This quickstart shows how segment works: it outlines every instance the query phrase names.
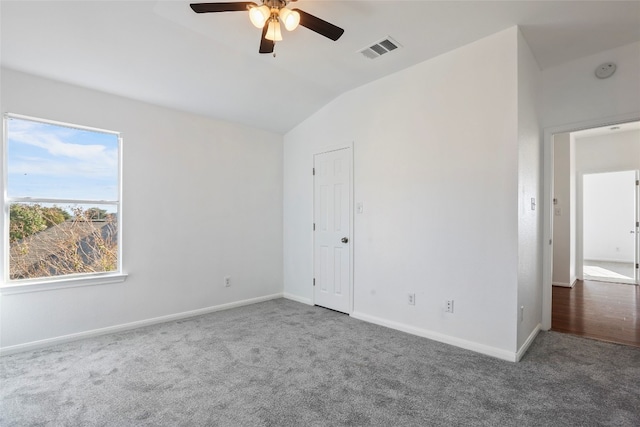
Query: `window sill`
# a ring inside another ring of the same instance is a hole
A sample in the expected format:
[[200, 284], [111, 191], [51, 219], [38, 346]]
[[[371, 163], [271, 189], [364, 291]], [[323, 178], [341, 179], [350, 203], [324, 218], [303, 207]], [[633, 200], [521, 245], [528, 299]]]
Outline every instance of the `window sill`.
[[93, 275], [89, 276], [72, 278], [65, 278], [46, 280], [31, 280], [18, 283], [3, 284], [0, 288], [0, 294], [4, 296], [9, 295], [46, 291], [87, 286], [120, 283], [125, 281], [128, 275], [124, 273], [113, 273], [111, 274]]

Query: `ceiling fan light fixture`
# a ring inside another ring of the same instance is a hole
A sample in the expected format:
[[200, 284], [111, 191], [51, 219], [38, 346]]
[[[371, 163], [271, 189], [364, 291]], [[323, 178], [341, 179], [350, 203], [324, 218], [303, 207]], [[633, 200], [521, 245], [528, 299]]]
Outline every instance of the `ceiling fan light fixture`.
[[296, 11], [291, 10], [286, 8], [282, 8], [279, 12], [280, 19], [288, 31], [292, 31], [297, 28], [300, 22], [300, 14]]
[[277, 19], [271, 19], [269, 22], [267, 31], [265, 35], [265, 39], [273, 41], [281, 41], [282, 37], [280, 23]]
[[256, 27], [262, 29], [271, 15], [270, 9], [267, 5], [263, 5], [258, 7], [254, 6], [250, 7], [249, 11], [249, 15], [251, 23]]
[[196, 13], [248, 12], [251, 24], [261, 30], [259, 52], [261, 54], [273, 53], [276, 41], [282, 41], [282, 34], [281, 23], [289, 31], [294, 31], [299, 25], [336, 42], [343, 34], [345, 30], [339, 27], [297, 8], [287, 9], [287, 5], [298, 0], [261, 0], [259, 6], [257, 0], [251, 1], [228, 1], [201, 3], [191, 3], [190, 7]]

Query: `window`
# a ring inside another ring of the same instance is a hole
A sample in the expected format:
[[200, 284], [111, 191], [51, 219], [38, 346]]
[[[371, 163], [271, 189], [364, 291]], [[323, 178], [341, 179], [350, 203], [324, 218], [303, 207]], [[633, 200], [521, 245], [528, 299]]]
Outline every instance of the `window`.
[[120, 201], [121, 197], [121, 139], [119, 133], [7, 114], [4, 119], [4, 247], [4, 283], [12, 285], [87, 278], [106, 277], [121, 273]]

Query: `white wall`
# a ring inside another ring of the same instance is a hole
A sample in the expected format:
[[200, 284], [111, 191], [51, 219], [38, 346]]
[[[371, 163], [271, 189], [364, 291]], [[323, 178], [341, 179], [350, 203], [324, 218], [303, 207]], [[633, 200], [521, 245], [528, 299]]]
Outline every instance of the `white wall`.
[[629, 233], [635, 230], [635, 213], [636, 175], [635, 171], [616, 172], [589, 174], [583, 175], [583, 259], [591, 260], [635, 263], [635, 233]]
[[[518, 281], [518, 139], [517, 28], [511, 28], [342, 95], [285, 135], [284, 168], [284, 270], [285, 292], [301, 300], [312, 301], [312, 155], [325, 147], [354, 141], [354, 181], [355, 201], [364, 203], [364, 213], [354, 215], [354, 315], [499, 356], [513, 356], [516, 349], [516, 321]], [[444, 313], [445, 299], [455, 299], [455, 315]], [[406, 294], [416, 292], [416, 306], [407, 305]], [[527, 192], [535, 193], [534, 184]]]
[[[640, 42], [609, 50], [543, 70], [543, 91], [544, 95], [543, 110], [543, 127], [553, 127], [640, 112], [640, 53]], [[613, 62], [617, 64], [617, 71], [611, 78], [601, 80], [595, 77], [594, 72], [599, 65], [606, 62]]]
[[629, 130], [631, 131], [613, 133], [606, 135], [587, 137], [576, 137], [576, 173], [583, 173], [608, 172], [640, 169], [640, 131], [636, 130]]
[[[576, 175], [579, 183], [581, 177], [585, 174], [636, 170], [640, 170], [640, 130], [630, 130], [598, 136], [576, 137]], [[583, 245], [583, 233], [588, 225], [584, 223], [582, 211], [580, 211], [578, 221], [580, 233], [577, 239], [578, 245], [578, 251], [577, 256], [581, 259], [599, 259], [607, 255], [602, 253], [598, 254], [584, 252], [588, 248]], [[582, 188], [580, 184], [577, 189], [577, 202], [580, 209], [583, 205]], [[615, 252], [615, 247], [621, 247], [611, 242], [601, 242]]]
[[569, 133], [554, 135], [553, 147], [554, 153], [554, 191], [553, 196], [558, 203], [554, 205], [553, 228], [553, 285], [571, 287], [576, 279], [576, 256], [575, 252], [576, 230], [576, 177], [575, 154], [575, 138]]
[[[124, 283], [73, 288], [2, 296], [0, 302], [0, 335], [2, 348], [223, 304], [282, 293], [282, 136], [276, 134], [162, 108], [9, 70], [2, 70], [1, 99], [2, 111], [123, 132], [124, 142], [123, 253], [124, 270], [130, 275]], [[223, 280], [224, 275], [232, 275], [232, 286], [224, 289]]]
[[[517, 336], [517, 348], [520, 349], [530, 337], [535, 337], [541, 322], [542, 308], [541, 264], [542, 256], [541, 211], [540, 207], [542, 188], [541, 176], [542, 154], [542, 140], [539, 119], [541, 84], [541, 72], [528, 45], [520, 32], [518, 32], [518, 74], [518, 212], [518, 303], [516, 308], [523, 310], [521, 314], [516, 312], [515, 318], [519, 318]], [[533, 198], [536, 206], [531, 206]]]

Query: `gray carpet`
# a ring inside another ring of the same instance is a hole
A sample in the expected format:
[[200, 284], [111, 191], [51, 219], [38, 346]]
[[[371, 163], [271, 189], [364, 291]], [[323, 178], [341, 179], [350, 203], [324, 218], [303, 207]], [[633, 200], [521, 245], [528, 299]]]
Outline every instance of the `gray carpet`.
[[525, 426], [640, 426], [640, 349], [594, 341], [551, 332], [541, 333], [521, 362], [514, 364], [352, 319], [346, 315], [285, 300], [275, 300], [259, 304], [0, 358], [1, 401], [0, 426], [15, 426], [427, 426], [448, 425]]

